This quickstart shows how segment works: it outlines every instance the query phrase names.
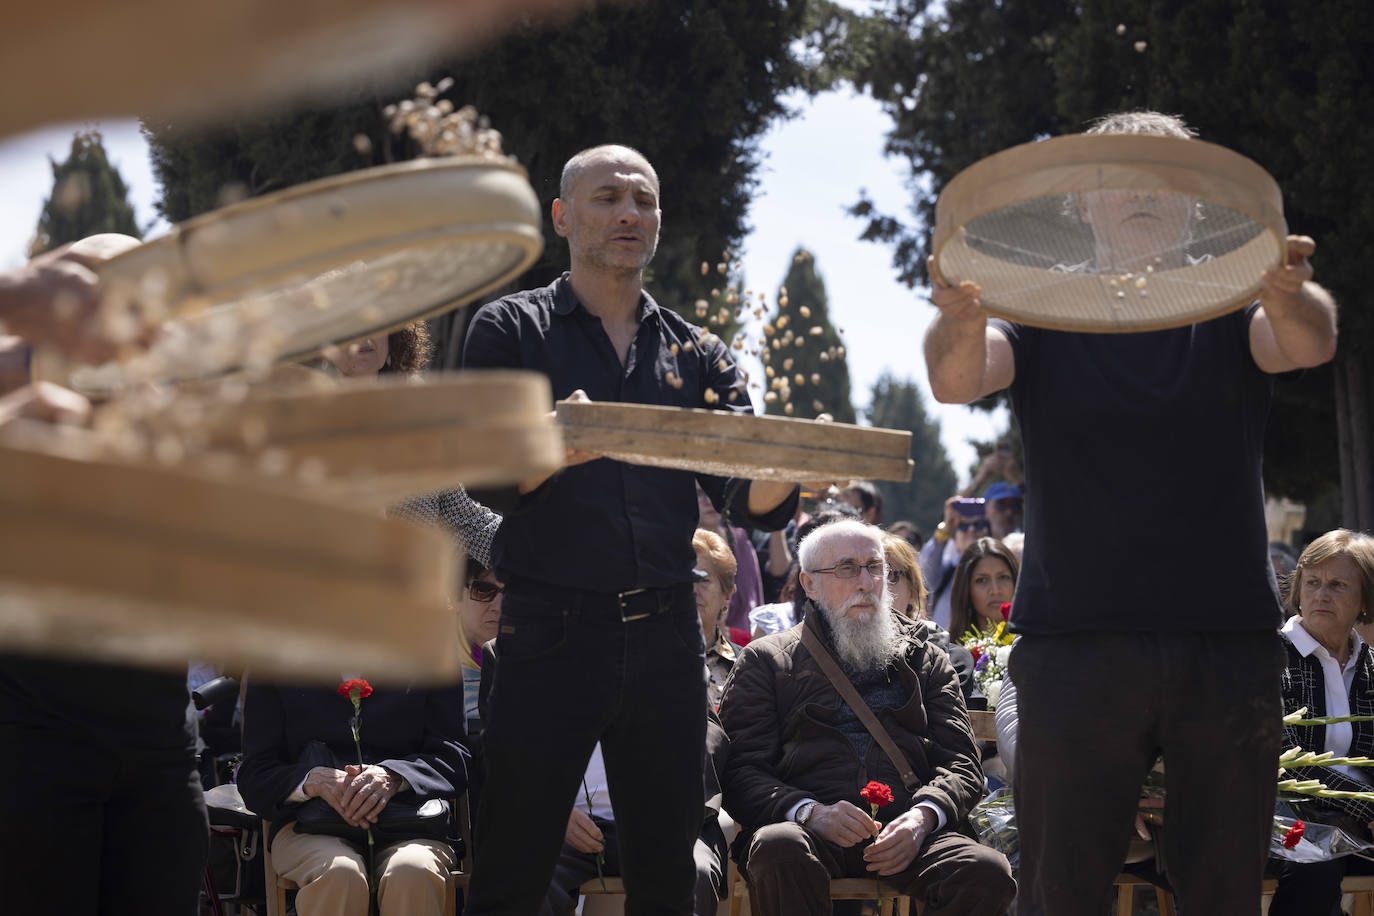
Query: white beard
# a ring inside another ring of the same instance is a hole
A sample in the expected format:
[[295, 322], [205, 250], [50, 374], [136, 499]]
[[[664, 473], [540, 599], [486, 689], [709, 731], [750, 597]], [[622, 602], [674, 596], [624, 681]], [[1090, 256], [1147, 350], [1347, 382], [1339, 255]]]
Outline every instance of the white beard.
[[837, 654], [843, 665], [853, 673], [863, 674], [883, 671], [897, 657], [900, 644], [899, 633], [892, 613], [888, 607], [888, 593], [885, 583], [882, 591], [871, 596], [876, 604], [876, 609], [861, 616], [846, 616], [845, 612], [861, 599], [861, 595], [855, 594], [840, 608], [833, 611], [817, 601], [816, 605], [820, 609], [831, 629]]

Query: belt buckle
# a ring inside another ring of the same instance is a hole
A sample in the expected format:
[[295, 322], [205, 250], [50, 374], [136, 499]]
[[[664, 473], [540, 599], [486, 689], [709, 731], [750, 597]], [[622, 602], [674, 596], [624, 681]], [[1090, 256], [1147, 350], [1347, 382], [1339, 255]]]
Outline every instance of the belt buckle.
[[651, 616], [649, 612], [634, 614], [626, 616], [626, 608], [625, 601], [626, 597], [643, 593], [649, 590], [642, 587], [618, 593], [617, 598], [620, 614], [620, 620], [624, 623], [647, 618]]

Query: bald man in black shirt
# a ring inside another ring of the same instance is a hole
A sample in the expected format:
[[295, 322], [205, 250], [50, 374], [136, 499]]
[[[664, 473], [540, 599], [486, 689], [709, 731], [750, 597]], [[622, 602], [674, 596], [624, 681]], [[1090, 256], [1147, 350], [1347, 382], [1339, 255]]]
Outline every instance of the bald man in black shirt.
[[[695, 871], [692, 850], [702, 822], [702, 749], [705, 739], [704, 646], [692, 588], [697, 507], [694, 480], [736, 520], [769, 530], [783, 527], [794, 513], [798, 490], [791, 485], [730, 479], [628, 464], [583, 453], [569, 453], [567, 467], [547, 478], [522, 484], [519, 508], [507, 514], [494, 543], [494, 563], [506, 586], [489, 720], [485, 732], [488, 774], [476, 831], [476, 862], [466, 913], [536, 913], [559, 853], [567, 819], [593, 746], [600, 740], [617, 815], [628, 913], [692, 913]], [[641, 154], [624, 147], [603, 145], [569, 159], [551, 215], [556, 233], [568, 239], [572, 269], [546, 288], [524, 291], [484, 306], [473, 319], [465, 349], [466, 368], [531, 368], [548, 374], [555, 397], [751, 411], [741, 374], [724, 344], [656, 303], [642, 288], [643, 270], [654, 254], [660, 221], [658, 176]]]

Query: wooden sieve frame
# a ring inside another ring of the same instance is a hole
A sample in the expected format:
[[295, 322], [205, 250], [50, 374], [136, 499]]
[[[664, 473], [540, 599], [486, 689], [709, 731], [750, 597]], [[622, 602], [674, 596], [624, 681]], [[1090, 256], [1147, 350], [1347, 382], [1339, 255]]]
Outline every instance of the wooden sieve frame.
[[[500, 273], [438, 301], [417, 302], [412, 314], [369, 320], [366, 307], [357, 309], [351, 324], [328, 334], [328, 339], [301, 339], [276, 353], [277, 362], [309, 358], [331, 344], [389, 332], [471, 302], [511, 281], [536, 260], [542, 250], [540, 203], [523, 169], [508, 160], [469, 156], [418, 159], [336, 175], [243, 201], [190, 219], [163, 236], [104, 261], [96, 270], [110, 295], [134, 296], [149, 275], [165, 281], [171, 321], [230, 303], [256, 289], [274, 287], [297, 278], [303, 281], [354, 262], [444, 241], [498, 242], [519, 251], [518, 258]], [[44, 353], [37, 362], [40, 376], [96, 394], [100, 388], [79, 384], [81, 368]], [[238, 363], [208, 367], [201, 377], [218, 375], [243, 367]]]
[[454, 681], [459, 670], [454, 622], [445, 600], [454, 587], [456, 550], [439, 532], [280, 492], [158, 468], [69, 457], [0, 445], [0, 645], [4, 650], [177, 670], [193, 657], [232, 668], [250, 667], [258, 676], [294, 682], [334, 683], [342, 670], [360, 670], [379, 682]]
[[593, 452], [625, 462], [752, 479], [790, 481], [873, 479], [907, 482], [912, 474], [911, 432], [795, 418], [763, 416], [693, 408], [607, 402], [559, 401], [555, 413], [566, 447]]
[[[351, 505], [384, 507], [407, 497], [456, 486], [504, 486], [556, 470], [563, 466], [564, 450], [560, 431], [549, 419], [550, 387], [543, 374], [513, 369], [430, 374], [420, 379], [343, 380], [335, 390], [253, 395], [238, 403], [207, 401], [192, 429], [202, 451], [189, 457], [190, 467], [211, 467], [226, 454], [237, 457], [237, 475], [263, 484], [307, 491], [315, 497]], [[294, 472], [266, 478], [256, 464], [269, 451], [285, 457]], [[295, 471], [317, 461], [319, 478], [303, 482]], [[166, 430], [174, 429], [175, 406], [163, 420]]]
[[[956, 175], [938, 197], [932, 244], [934, 281], [947, 286], [978, 277], [951, 276], [941, 265], [946, 246], [973, 220], [1007, 206], [1038, 198], [1097, 190], [1147, 189], [1176, 191], [1198, 199], [1228, 207], [1263, 225], [1266, 230], [1242, 248], [1260, 253], [1272, 247], [1268, 261], [1271, 269], [1285, 262], [1287, 229], [1280, 190], [1273, 178], [1256, 162], [1231, 150], [1199, 140], [1149, 135], [1070, 135], [1021, 145], [984, 158]], [[1202, 311], [1155, 320], [1132, 320], [1109, 323], [1045, 317], [984, 299], [983, 307], [992, 316], [1054, 330], [1117, 333], [1163, 329], [1194, 323], [1228, 313], [1256, 299], [1263, 285], [1258, 275], [1245, 291]], [[1003, 263], [998, 270], [1007, 275], [1024, 274], [1027, 286], [1043, 281], [1046, 270]], [[1110, 274], [1072, 275], [1082, 286], [1100, 286], [1106, 299]], [[1190, 277], [1206, 280], [1210, 261], [1187, 268]], [[1084, 169], [1095, 168], [1094, 183], [1083, 182]]]

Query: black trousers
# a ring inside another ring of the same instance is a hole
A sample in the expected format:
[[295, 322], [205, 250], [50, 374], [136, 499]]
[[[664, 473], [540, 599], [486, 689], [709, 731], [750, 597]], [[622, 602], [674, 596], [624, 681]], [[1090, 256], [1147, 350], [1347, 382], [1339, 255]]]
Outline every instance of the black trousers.
[[1011, 657], [1010, 672], [1019, 694], [1019, 745], [1015, 789], [1020, 847], [1020, 916], [1098, 916], [1109, 909], [1114, 876], [1120, 872], [1132, 830], [1141, 785], [1158, 753], [1164, 755], [1167, 793], [1163, 867], [1184, 911], [1215, 916], [1254, 916], [1259, 906], [1276, 790], [1276, 762], [1281, 740], [1279, 674], [1283, 660], [1277, 633], [1100, 633], [1022, 637]]
[[[578, 900], [578, 889], [585, 882], [598, 878], [597, 856], [579, 851], [565, 844], [562, 849], [547, 896], [540, 910], [540, 916], [573, 916]], [[696, 875], [694, 886], [694, 916], [714, 916], [725, 888], [722, 842], [713, 843], [699, 837], [695, 842], [693, 852]], [[604, 861], [600, 867], [601, 877], [621, 876], [621, 855], [615, 822], [597, 818], [595, 822], [602, 831], [604, 839]], [[707, 825], [713, 827], [716, 835], [720, 833], [718, 825]]]
[[675, 590], [670, 611], [625, 623], [605, 601], [579, 592], [560, 597], [516, 581], [507, 586], [497, 644], [498, 660], [484, 735], [487, 774], [474, 837], [474, 871], [465, 913], [531, 916], [539, 911], [560, 853], [570, 809], [580, 795], [582, 777], [596, 741], [600, 741], [620, 837], [621, 867], [628, 915], [692, 914], [695, 871], [692, 849], [702, 824], [706, 710], [704, 644], [691, 587]]
[[[831, 877], [871, 877], [877, 879], [876, 873], [868, 871], [862, 856], [867, 843], [844, 848], [831, 844], [792, 822], [780, 822], [764, 826], [752, 836], [745, 865], [752, 895], [760, 916], [827, 916], [833, 911], [829, 893]], [[882, 880], [922, 900], [929, 916], [1001, 916], [1014, 898], [1017, 886], [1005, 857], [998, 852], [948, 828], [931, 836], [907, 869]]]
[[81, 740], [78, 729], [66, 730], [0, 723], [0, 902], [7, 913], [121, 916], [194, 916], [208, 849], [208, 828], [199, 775], [192, 755], [151, 760], [121, 754], [118, 749]]
[[1310, 863], [1299, 863], [1278, 859], [1270, 859], [1269, 873], [1280, 881], [1269, 908], [1269, 916], [1332, 916], [1338, 912], [1341, 896], [1340, 885], [1346, 875], [1374, 875], [1374, 863], [1355, 855], [1351, 855], [1329, 861]]

